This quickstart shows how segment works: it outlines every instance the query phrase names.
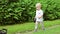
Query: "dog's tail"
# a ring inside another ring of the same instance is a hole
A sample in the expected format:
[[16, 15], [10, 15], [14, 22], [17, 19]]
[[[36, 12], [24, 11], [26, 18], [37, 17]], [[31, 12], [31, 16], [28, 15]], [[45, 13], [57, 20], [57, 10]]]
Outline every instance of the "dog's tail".
[[2, 30], [7, 33], [7, 29], [5, 29], [3, 28]]

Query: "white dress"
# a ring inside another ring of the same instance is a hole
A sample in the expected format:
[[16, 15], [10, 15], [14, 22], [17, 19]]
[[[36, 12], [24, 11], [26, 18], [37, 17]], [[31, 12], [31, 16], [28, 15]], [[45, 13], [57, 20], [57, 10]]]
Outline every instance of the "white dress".
[[[40, 21], [38, 22], [43, 21], [43, 12], [42, 10], [36, 10], [36, 17], [35, 15], [36, 21]], [[41, 18], [37, 18], [40, 16], [42, 16]]]

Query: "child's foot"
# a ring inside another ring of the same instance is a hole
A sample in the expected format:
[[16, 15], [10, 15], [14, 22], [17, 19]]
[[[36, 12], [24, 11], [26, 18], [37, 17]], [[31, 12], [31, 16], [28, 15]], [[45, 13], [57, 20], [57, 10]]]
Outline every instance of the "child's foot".
[[44, 29], [41, 29], [45, 31], [45, 27]]
[[33, 31], [36, 32], [38, 30], [36, 29]]

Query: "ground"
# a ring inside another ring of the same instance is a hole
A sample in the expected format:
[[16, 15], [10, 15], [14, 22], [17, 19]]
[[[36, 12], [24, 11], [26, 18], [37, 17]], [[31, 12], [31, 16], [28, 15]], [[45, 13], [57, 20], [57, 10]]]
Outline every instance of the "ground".
[[22, 34], [60, 34], [60, 25], [54, 25], [56, 26], [52, 26], [47, 28], [46, 27], [44, 31], [40, 29], [36, 32], [32, 31], [30, 31], [23, 33], [19, 33]]
[[12, 25], [0, 26], [0, 29], [5, 28], [8, 30], [8, 34], [17, 34], [15, 33], [20, 34], [60, 34], [60, 20], [54, 20], [52, 21], [44, 21], [45, 30], [43, 30], [45, 31], [41, 30], [40, 24], [39, 23], [39, 27], [37, 32], [32, 31], [34, 30], [34, 26], [35, 26], [34, 22], [27, 22], [23, 24], [18, 24]]

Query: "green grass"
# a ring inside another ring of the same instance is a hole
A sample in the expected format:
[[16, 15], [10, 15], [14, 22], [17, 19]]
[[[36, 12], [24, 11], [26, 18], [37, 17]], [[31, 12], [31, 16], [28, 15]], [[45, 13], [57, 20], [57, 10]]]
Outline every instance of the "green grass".
[[[14, 34], [16, 32], [23, 32], [29, 30], [34, 30], [34, 28], [35, 24], [32, 22], [27, 22], [23, 24], [17, 24], [13, 25], [1, 26], [0, 25], [0, 29], [5, 28], [8, 30], [8, 34]], [[46, 28], [54, 25], [60, 25], [60, 20], [55, 20], [53, 21], [44, 21], [44, 25]], [[47, 32], [48, 32], [48, 31], [47, 30]]]
[[39, 31], [32, 34], [60, 34], [60, 26], [52, 29], [51, 29], [44, 31]]

